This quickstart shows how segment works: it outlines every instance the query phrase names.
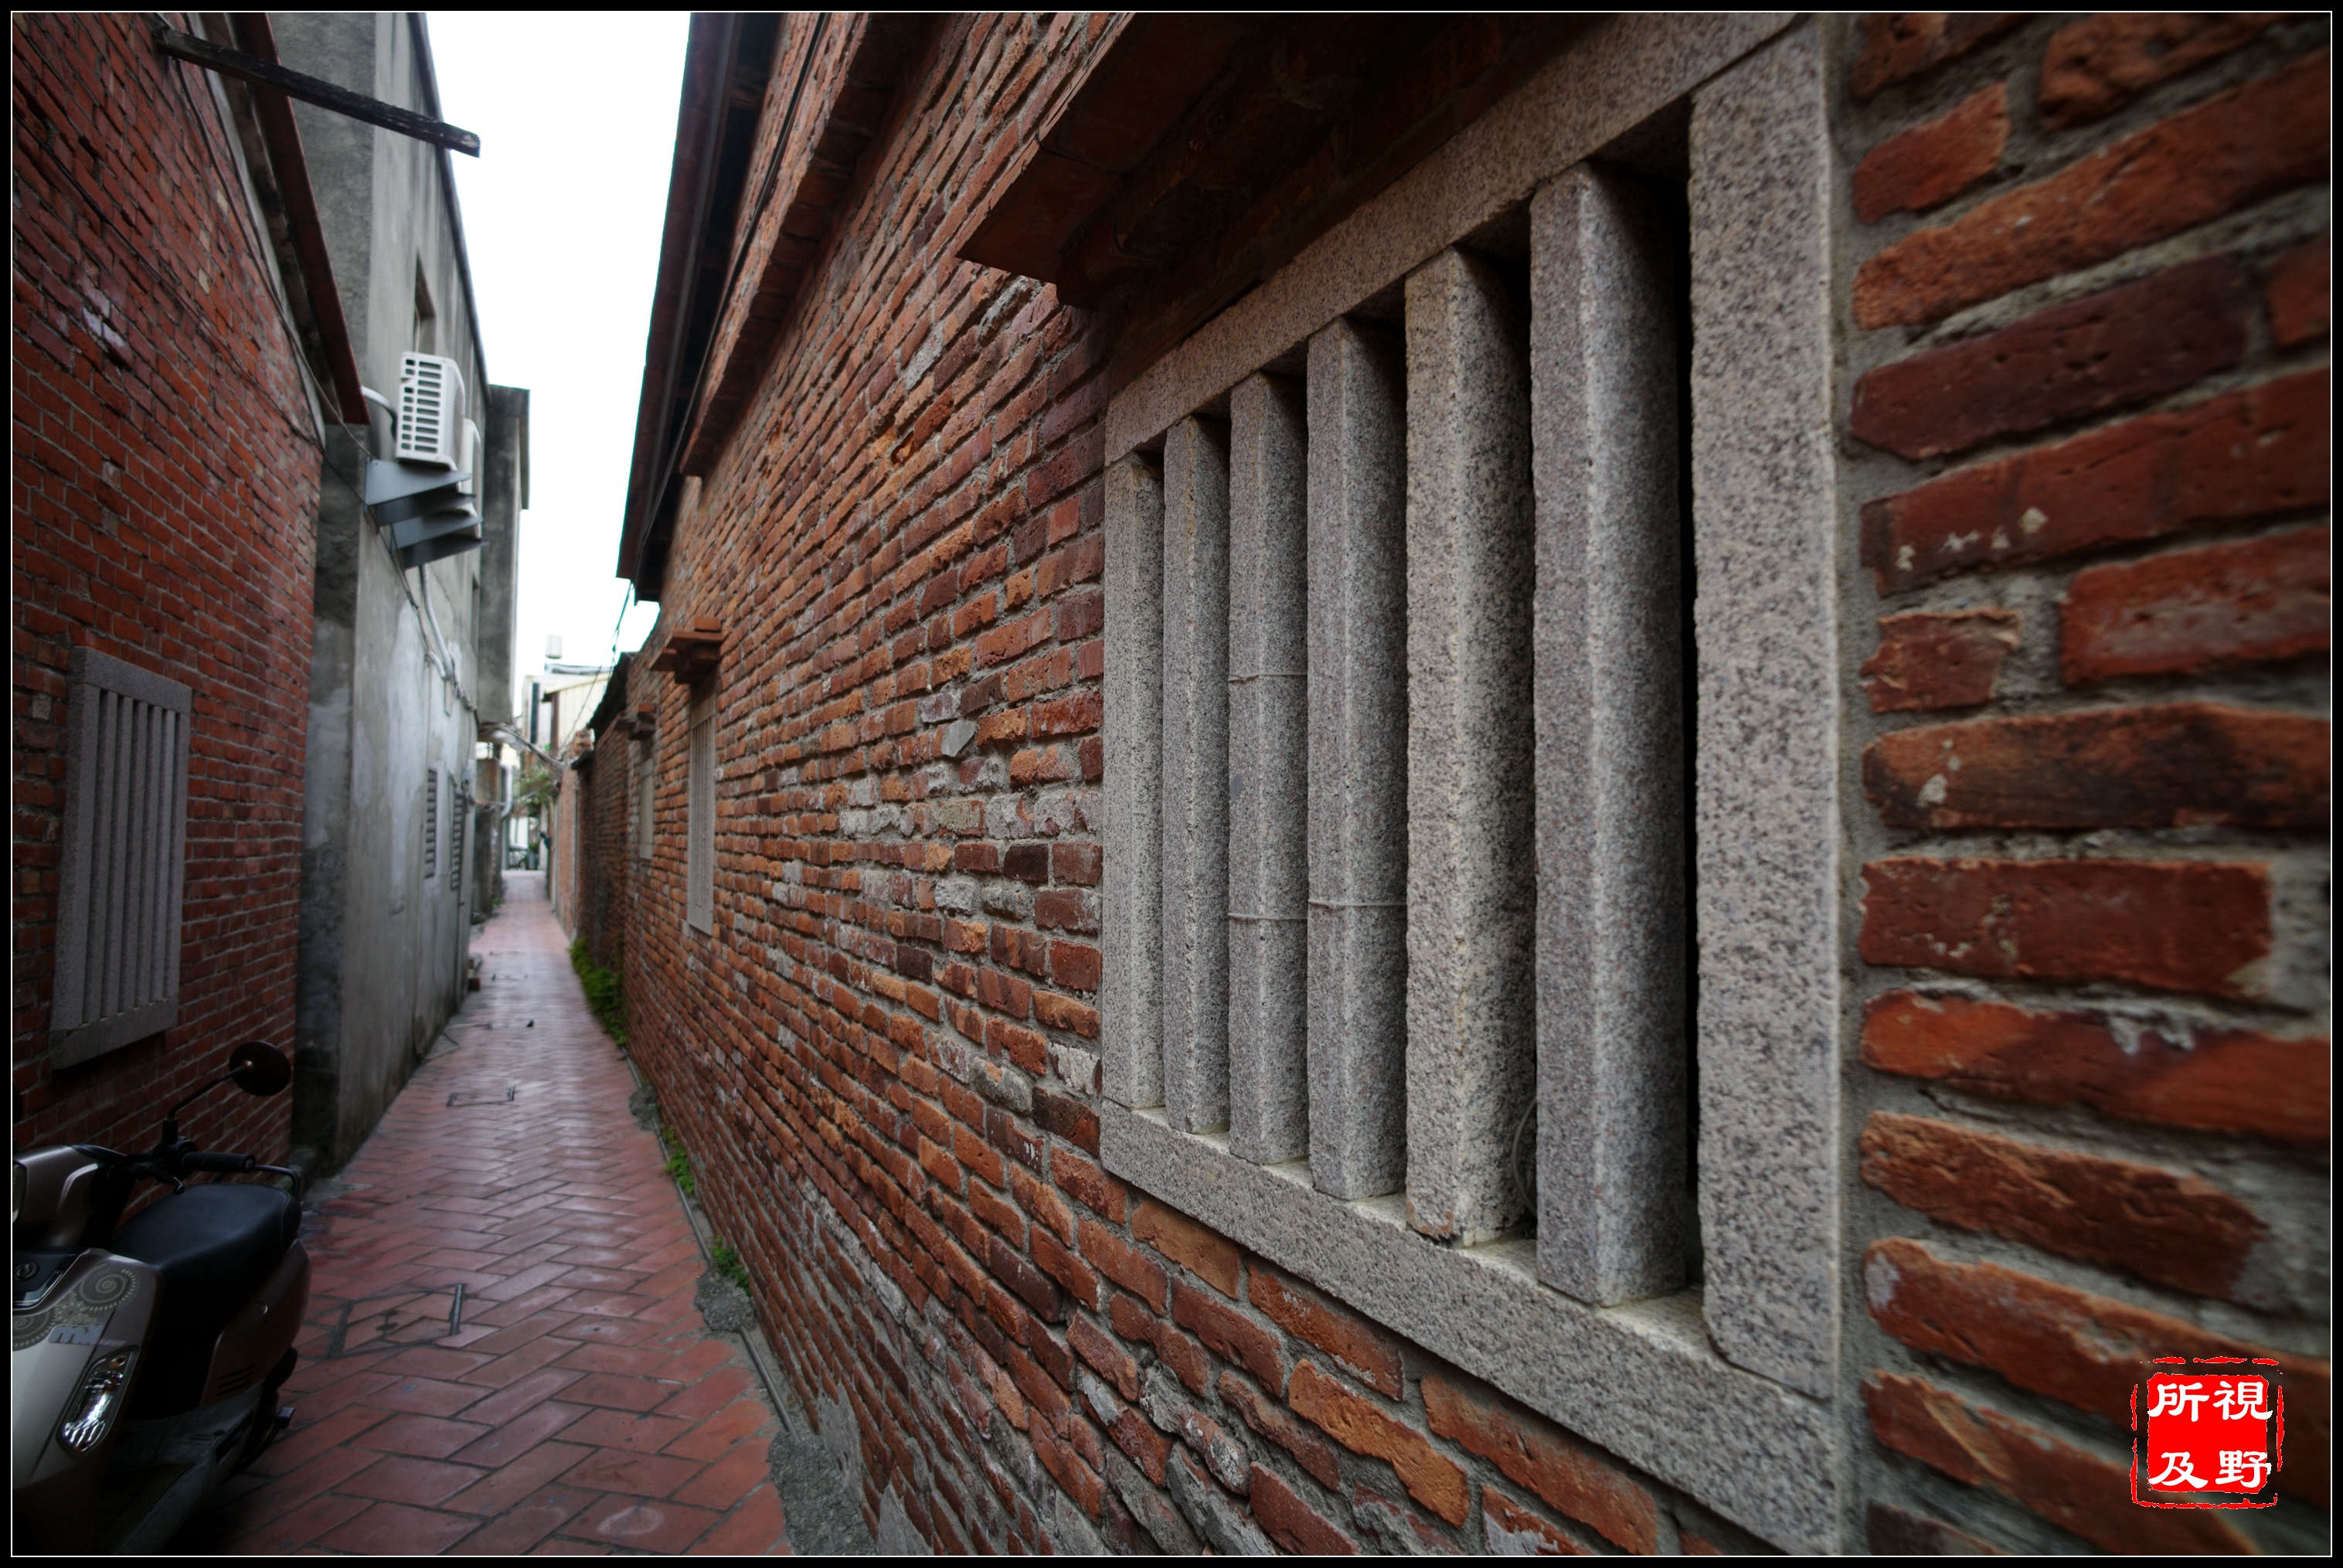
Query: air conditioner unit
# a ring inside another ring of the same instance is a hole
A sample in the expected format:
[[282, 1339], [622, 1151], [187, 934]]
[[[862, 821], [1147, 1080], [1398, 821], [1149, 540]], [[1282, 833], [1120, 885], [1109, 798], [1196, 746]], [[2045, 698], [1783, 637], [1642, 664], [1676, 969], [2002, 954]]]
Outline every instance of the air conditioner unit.
[[466, 401], [464, 382], [458, 366], [448, 358], [420, 353], [407, 353], [403, 357], [395, 458], [454, 469], [462, 466]]
[[484, 453], [482, 434], [475, 422], [468, 418], [462, 422], [462, 439], [459, 466], [466, 473], [457, 487], [463, 496], [477, 498], [479, 494], [479, 467]]

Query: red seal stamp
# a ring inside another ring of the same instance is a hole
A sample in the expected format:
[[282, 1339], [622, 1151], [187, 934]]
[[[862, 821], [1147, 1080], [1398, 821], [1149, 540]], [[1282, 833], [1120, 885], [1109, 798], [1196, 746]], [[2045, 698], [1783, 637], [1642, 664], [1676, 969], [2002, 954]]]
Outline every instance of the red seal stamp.
[[2134, 1461], [2132, 1473], [2132, 1498], [2142, 1506], [2167, 1508], [2258, 1508], [2274, 1505], [2277, 1476], [2283, 1462], [2284, 1405], [2278, 1364], [2268, 1360], [2157, 1358], [2133, 1392]]

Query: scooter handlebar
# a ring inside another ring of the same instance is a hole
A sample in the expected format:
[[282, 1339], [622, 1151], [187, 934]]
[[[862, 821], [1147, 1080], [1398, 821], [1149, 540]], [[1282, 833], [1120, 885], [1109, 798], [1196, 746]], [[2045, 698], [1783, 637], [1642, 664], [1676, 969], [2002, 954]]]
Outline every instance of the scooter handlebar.
[[256, 1157], [247, 1154], [195, 1152], [186, 1156], [180, 1163], [186, 1172], [246, 1173], [255, 1171], [257, 1165]]

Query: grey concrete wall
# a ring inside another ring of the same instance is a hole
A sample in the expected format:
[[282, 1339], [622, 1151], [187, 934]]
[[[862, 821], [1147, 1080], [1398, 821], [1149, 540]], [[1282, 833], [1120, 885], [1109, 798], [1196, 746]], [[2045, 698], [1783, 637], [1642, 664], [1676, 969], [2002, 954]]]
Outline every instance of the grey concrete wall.
[[[483, 881], [465, 874], [488, 824], [467, 812], [461, 854], [453, 839], [470, 785], [479, 720], [508, 718], [526, 391], [488, 387], [465, 274], [461, 234], [445, 155], [435, 147], [306, 106], [296, 106], [327, 237], [364, 383], [395, 399], [402, 355], [417, 347], [454, 359], [464, 370], [468, 414], [490, 444], [479, 473], [489, 546], [404, 573], [353, 495], [365, 462], [355, 437], [337, 445], [319, 518], [318, 629], [311, 678], [310, 784], [305, 837], [296, 1138], [329, 1171], [353, 1152], [462, 1000], [471, 920]], [[283, 15], [275, 27], [285, 64], [387, 101], [437, 115], [426, 37], [416, 17], [395, 14]], [[436, 813], [437, 863], [426, 865], [426, 809]], [[427, 330], [417, 325], [417, 277], [434, 307]], [[389, 422], [378, 415], [367, 440], [385, 451]]]

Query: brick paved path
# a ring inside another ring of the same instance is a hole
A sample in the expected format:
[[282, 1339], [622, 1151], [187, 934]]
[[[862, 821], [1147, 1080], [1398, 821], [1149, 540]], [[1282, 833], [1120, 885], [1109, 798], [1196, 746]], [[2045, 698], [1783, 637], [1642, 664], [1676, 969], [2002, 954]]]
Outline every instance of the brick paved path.
[[[538, 877], [510, 876], [505, 910], [478, 934], [485, 985], [448, 1029], [458, 1045], [423, 1064], [341, 1177], [347, 1190], [315, 1207], [306, 1231], [315, 1271], [299, 1368], [288, 1387], [294, 1425], [174, 1544], [229, 1552], [478, 1553], [634, 1551], [757, 1553], [789, 1551], [766, 1457], [778, 1424], [739, 1345], [709, 1331], [692, 1302], [704, 1263], [655, 1138], [628, 1115], [632, 1077], [588, 1012]], [[455, 1285], [465, 1286], [460, 1332], [447, 1332]]]

